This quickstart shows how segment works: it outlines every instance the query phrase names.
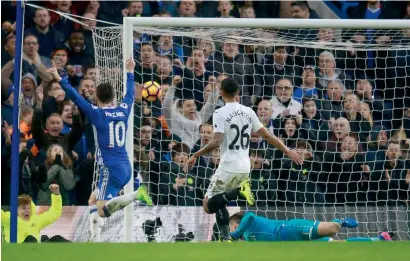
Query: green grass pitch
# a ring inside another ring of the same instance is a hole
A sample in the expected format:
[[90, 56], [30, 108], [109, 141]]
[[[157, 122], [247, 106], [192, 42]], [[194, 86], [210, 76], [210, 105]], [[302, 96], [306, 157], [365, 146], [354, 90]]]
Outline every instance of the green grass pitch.
[[352, 243], [303, 242], [286, 242], [258, 243], [243, 242], [223, 243], [149, 243], [117, 244], [111, 243], [103, 244], [81, 243], [63, 244], [59, 243], [37, 244], [1, 244], [1, 261], [18, 261], [22, 260], [37, 261], [108, 261], [172, 261], [238, 261], [243, 260], [254, 261], [322, 261], [384, 261], [388, 260], [401, 261], [409, 260], [410, 241], [402, 241], [400, 242], [375, 242]]

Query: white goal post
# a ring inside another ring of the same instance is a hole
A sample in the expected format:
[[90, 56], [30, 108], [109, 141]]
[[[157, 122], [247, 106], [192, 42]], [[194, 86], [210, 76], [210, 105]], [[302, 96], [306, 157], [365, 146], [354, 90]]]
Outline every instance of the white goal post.
[[[243, 28], [262, 29], [317, 29], [321, 28], [344, 29], [387, 29], [389, 30], [410, 28], [410, 20], [354, 20], [318, 19], [254, 19], [216, 18], [164, 18], [148, 17], [146, 18], [124, 17], [123, 22], [122, 42], [123, 50], [123, 60], [126, 61], [133, 53], [133, 33], [136, 28], [150, 28], [159, 28], [158, 31], [165, 30], [170, 27], [178, 28], [180, 34], [186, 36], [196, 30], [190, 28], [216, 28], [221, 29], [228, 28], [245, 29]], [[128, 242], [132, 242], [134, 237], [133, 232], [133, 204], [125, 208], [124, 217], [124, 241]], [[127, 149], [132, 163], [133, 158], [133, 139], [134, 135], [133, 130], [133, 117], [130, 117], [127, 138]], [[270, 39], [260, 39], [263, 45], [274, 45], [276, 40]], [[133, 189], [133, 178], [125, 188], [125, 193], [130, 193]], [[126, 71], [124, 67], [124, 91], [126, 88], [126, 83], [125, 79]], [[377, 49], [377, 46], [364, 47], [364, 49]], [[239, 44], [243, 38], [239, 37], [237, 39]], [[254, 35], [254, 40], [258, 40], [258, 35]], [[195, 33], [196, 37], [203, 32]], [[282, 40], [279, 44], [287, 44]], [[218, 36], [223, 37], [224, 32]], [[185, 34], [184, 30], [188, 31]]]

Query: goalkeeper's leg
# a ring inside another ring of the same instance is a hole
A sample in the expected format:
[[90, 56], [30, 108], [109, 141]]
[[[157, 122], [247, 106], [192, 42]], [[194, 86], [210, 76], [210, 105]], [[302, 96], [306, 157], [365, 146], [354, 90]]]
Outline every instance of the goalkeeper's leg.
[[341, 227], [352, 228], [354, 228], [358, 226], [358, 224], [356, 220], [351, 218], [346, 218], [342, 219], [335, 219], [330, 222], [320, 222], [317, 227], [317, 230], [313, 228], [312, 234], [312, 238], [310, 239], [317, 239], [323, 237], [331, 237], [337, 234], [339, 231]]
[[304, 219], [292, 219], [287, 221], [283, 226], [280, 233], [282, 241], [296, 241], [317, 240], [323, 238], [327, 238], [332, 237], [338, 233], [341, 227], [346, 227], [350, 228], [357, 227], [357, 223], [356, 220], [349, 218], [342, 219], [344, 220], [335, 219], [330, 222], [323, 222], [315, 221]]
[[249, 204], [253, 204], [254, 201], [248, 180], [248, 174], [240, 173], [241, 174], [227, 172], [219, 170], [217, 170], [212, 179], [204, 199], [203, 204], [204, 211], [209, 214], [215, 214], [217, 223], [220, 233], [220, 238], [226, 241], [229, 237], [229, 215], [226, 206], [230, 201], [236, 200], [240, 196], [246, 199]]

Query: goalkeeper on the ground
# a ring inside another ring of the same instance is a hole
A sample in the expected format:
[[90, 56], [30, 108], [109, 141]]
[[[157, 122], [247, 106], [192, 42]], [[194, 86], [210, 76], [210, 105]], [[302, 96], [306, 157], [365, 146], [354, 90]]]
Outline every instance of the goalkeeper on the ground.
[[[303, 219], [277, 220], [273, 220], [258, 216], [251, 212], [246, 212], [245, 214], [237, 213], [230, 217], [230, 235], [232, 239], [242, 239], [246, 241], [307, 241], [312, 240], [329, 241], [333, 241], [332, 237], [338, 233], [341, 227], [354, 228], [358, 226], [357, 220], [351, 218], [335, 219], [329, 222], [314, 221]], [[362, 237], [349, 238], [345, 241], [390, 241], [391, 238], [388, 232], [383, 232], [379, 234], [379, 236], [374, 238]]]

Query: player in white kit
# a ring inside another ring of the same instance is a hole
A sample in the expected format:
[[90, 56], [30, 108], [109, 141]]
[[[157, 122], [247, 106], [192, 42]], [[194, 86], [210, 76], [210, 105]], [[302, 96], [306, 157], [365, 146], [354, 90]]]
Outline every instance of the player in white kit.
[[207, 213], [216, 215], [216, 221], [220, 231], [220, 240], [229, 240], [229, 214], [226, 208], [227, 203], [238, 198], [240, 196], [247, 200], [249, 205], [254, 205], [254, 198], [250, 188], [249, 179], [250, 167], [249, 148], [251, 133], [255, 133], [280, 150], [297, 164], [303, 164], [303, 159], [297, 152], [286, 147], [276, 136], [272, 134], [264, 127], [257, 117], [256, 113], [250, 108], [242, 105], [238, 103], [239, 97], [239, 86], [232, 78], [226, 78], [221, 83], [221, 95], [225, 102], [225, 106], [215, 111], [213, 115], [213, 138], [211, 142], [193, 155], [187, 162], [184, 168], [185, 173], [195, 163], [198, 157], [208, 154], [219, 147], [221, 156], [220, 163], [215, 173], [212, 178], [203, 202], [203, 208]]

